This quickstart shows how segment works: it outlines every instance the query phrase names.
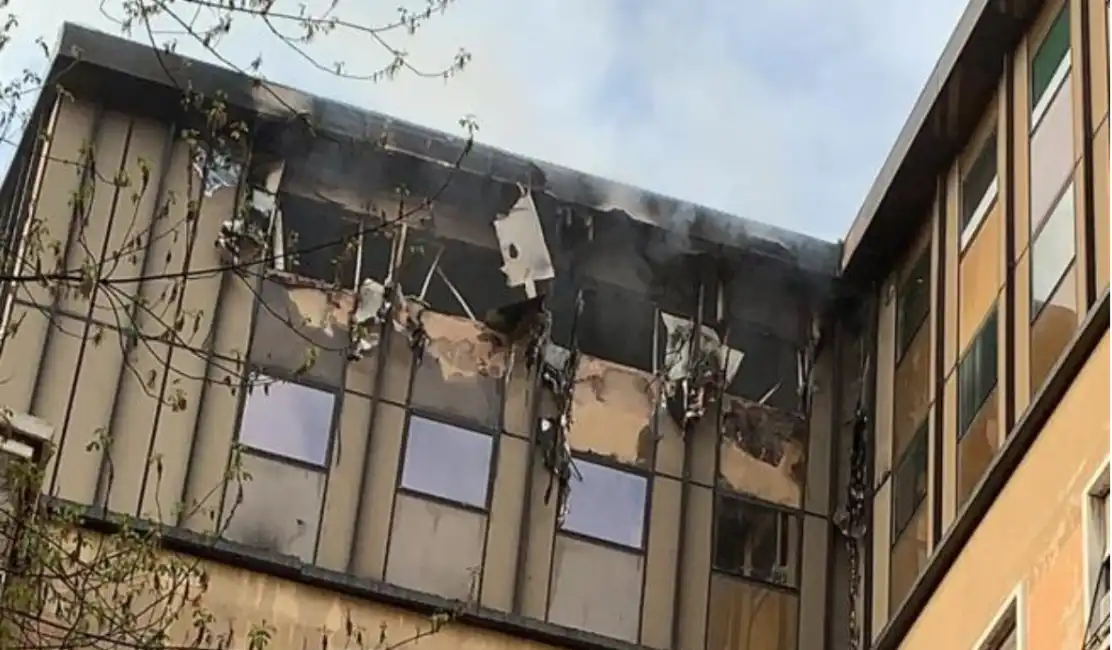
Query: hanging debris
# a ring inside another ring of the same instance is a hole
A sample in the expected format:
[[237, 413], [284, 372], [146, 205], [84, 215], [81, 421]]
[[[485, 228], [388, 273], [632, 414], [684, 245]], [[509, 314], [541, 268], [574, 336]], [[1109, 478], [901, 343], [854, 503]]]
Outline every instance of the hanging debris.
[[224, 262], [237, 265], [263, 254], [268, 248], [267, 243], [272, 229], [273, 217], [277, 208], [275, 196], [262, 188], [254, 188], [248, 203], [231, 218], [223, 222], [215, 243]]
[[550, 342], [545, 347], [540, 370], [541, 382], [552, 392], [556, 405], [556, 415], [543, 417], [539, 421], [540, 448], [543, 462], [550, 475], [544, 499], [545, 504], [549, 504], [555, 487], [557, 500], [557, 524], [562, 526], [567, 514], [572, 477], [583, 480], [574, 465], [569, 438], [569, 433], [573, 420], [572, 410], [574, 401], [573, 394], [577, 367], [579, 362], [579, 352], [573, 348], [569, 350]]
[[664, 407], [685, 434], [704, 416], [709, 405], [717, 400], [736, 374], [744, 355], [740, 350], [734, 350], [723, 344], [718, 332], [683, 318], [662, 312], [662, 318], [667, 332], [664, 365], [662, 372]]
[[352, 338], [348, 357], [353, 361], [358, 361], [376, 348], [379, 342], [381, 328], [384, 324], [391, 323], [395, 331], [406, 337], [418, 363], [422, 361], [429, 338], [421, 319], [426, 306], [421, 300], [403, 295], [399, 284], [392, 282], [384, 285], [372, 279], [366, 279], [361, 285], [352, 319]]
[[811, 320], [808, 335], [807, 344], [797, 352], [798, 383], [797, 390], [799, 401], [799, 411], [806, 416], [810, 414], [812, 400], [814, 393], [814, 367], [823, 344], [821, 326], [818, 316], [814, 316]]

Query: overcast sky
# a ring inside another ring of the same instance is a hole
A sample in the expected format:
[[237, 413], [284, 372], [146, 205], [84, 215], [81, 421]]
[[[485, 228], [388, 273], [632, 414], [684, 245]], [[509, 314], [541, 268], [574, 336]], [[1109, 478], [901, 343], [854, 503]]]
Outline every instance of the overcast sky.
[[[242, 19], [217, 46], [222, 54], [244, 68], [261, 52], [266, 78], [458, 134], [460, 116], [474, 114], [480, 126], [479, 139], [510, 151], [568, 166], [828, 239], [843, 236], [965, 6], [964, 0], [503, 0], [459, 0], [412, 38], [392, 38], [420, 67], [437, 68], [462, 46], [474, 55], [466, 73], [448, 82], [407, 77], [380, 83], [341, 80], [315, 69], [258, 23]], [[100, 12], [100, 0], [13, 0], [9, 8], [21, 20], [14, 41], [0, 53], [0, 72], [6, 80], [28, 65], [42, 67], [44, 58], [34, 39], [54, 44], [63, 19], [118, 33], [120, 28]], [[338, 32], [321, 39], [310, 51], [325, 66], [342, 59], [350, 73], [368, 72], [384, 62], [383, 50], [358, 33]], [[390, 16], [398, 0], [385, 3], [342, 0], [336, 13], [344, 19], [369, 25]], [[178, 38], [183, 53], [202, 55], [201, 48], [169, 33], [159, 39]], [[277, 6], [295, 8], [301, 3], [279, 0]], [[12, 147], [2, 145], [4, 167]], [[121, 0], [104, 1], [110, 13]]]

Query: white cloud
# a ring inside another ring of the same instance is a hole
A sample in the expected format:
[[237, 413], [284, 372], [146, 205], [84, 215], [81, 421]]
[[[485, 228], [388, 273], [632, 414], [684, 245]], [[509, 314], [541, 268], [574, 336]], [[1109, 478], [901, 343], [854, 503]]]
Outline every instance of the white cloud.
[[[656, 190], [741, 215], [831, 239], [844, 234], [957, 19], [966, 0], [840, 0], [782, 0], [760, 3], [713, 0], [459, 0], [413, 39], [397, 42], [422, 67], [438, 68], [462, 45], [475, 55], [466, 73], [446, 83], [409, 76], [382, 83], [343, 81], [316, 70], [259, 25], [241, 21], [219, 45], [220, 51], [244, 67], [262, 50], [265, 73], [270, 79], [456, 133], [459, 117], [473, 113], [481, 125], [480, 140], [505, 149]], [[63, 19], [118, 33], [93, 0], [13, 1], [10, 8], [22, 20], [14, 43], [0, 52], [0, 73], [6, 77], [43, 60], [33, 43], [39, 35], [53, 45]], [[348, 32], [322, 37], [310, 51], [324, 65], [343, 59], [350, 73], [371, 70], [384, 62], [383, 53], [367, 36]], [[375, 11], [351, 0], [339, 4], [338, 16], [361, 23], [390, 17], [392, 8]], [[278, 5], [296, 9], [297, 2], [279, 0]], [[189, 54], [201, 53], [197, 46], [181, 48]]]

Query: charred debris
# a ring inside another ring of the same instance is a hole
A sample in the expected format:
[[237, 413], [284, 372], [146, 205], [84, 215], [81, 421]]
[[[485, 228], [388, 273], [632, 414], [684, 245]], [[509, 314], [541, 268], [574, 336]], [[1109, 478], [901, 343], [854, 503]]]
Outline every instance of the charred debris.
[[[775, 466], [789, 438], [804, 439], [814, 386], [813, 370], [821, 342], [819, 316], [824, 307], [838, 247], [557, 168], [547, 168], [478, 146], [461, 171], [446, 168], [454, 150], [440, 141], [441, 151], [401, 129], [384, 139], [388, 145], [370, 153], [324, 138], [282, 139], [285, 154], [250, 164], [241, 209], [224, 224], [216, 244], [230, 264], [264, 255], [274, 258], [273, 270], [291, 279], [284, 252], [294, 220], [286, 205], [309, 198], [318, 205], [364, 215], [368, 205], [379, 206], [378, 215], [390, 213], [403, 202], [398, 195], [436, 197], [392, 224], [387, 237], [389, 258], [380, 277], [365, 277], [344, 288], [352, 297], [346, 324], [349, 360], [357, 361], [374, 354], [389, 329], [407, 341], [416, 367], [431, 353], [428, 322], [432, 284], [446, 286], [461, 316], [474, 324], [483, 345], [471, 344], [470, 354], [500, 355], [501, 361], [472, 360], [478, 376], [496, 372], [504, 382], [520, 360], [555, 408], [533, 412], [537, 451], [550, 477], [545, 501], [555, 498], [562, 522], [577, 473], [569, 435], [576, 419], [574, 396], [583, 354], [577, 332], [584, 307], [584, 288], [599, 282], [630, 286], [653, 304], [652, 359], [644, 392], [652, 405], [653, 421], [666, 418], [673, 426], [650, 425], [657, 440], [669, 429], [685, 439], [710, 417], [720, 439], [728, 439], [756, 459]], [[736, 378], [757, 350], [745, 348], [731, 330], [754, 304], [754, 311], [781, 309], [760, 305], [775, 294], [799, 328], [771, 333], [791, 343], [794, 373], [779, 363], [762, 395], [736, 390]], [[460, 277], [451, 277], [439, 248], [415, 281], [405, 279], [412, 240], [438, 238], [476, 240], [498, 260], [492, 299], [469, 296]], [[749, 272], [750, 259], [762, 268], [776, 267], [780, 286], [750, 279], [743, 301], [729, 285]], [[670, 309], [659, 296], [677, 282], [694, 295], [694, 309]], [[208, 192], [238, 185], [238, 167], [223, 164]], [[615, 225], [638, 234], [639, 245], [628, 246], [629, 235], [613, 236]], [[459, 176], [442, 195], [434, 190], [450, 172]], [[555, 336], [556, 320], [571, 335]], [[554, 309], [556, 295], [573, 296]], [[620, 329], [624, 314], [612, 320]]]

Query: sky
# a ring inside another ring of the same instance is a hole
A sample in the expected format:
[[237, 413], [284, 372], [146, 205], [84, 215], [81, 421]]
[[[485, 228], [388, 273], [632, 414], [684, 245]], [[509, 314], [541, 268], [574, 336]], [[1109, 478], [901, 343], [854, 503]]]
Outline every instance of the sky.
[[[460, 117], [475, 116], [480, 141], [526, 156], [570, 167], [825, 239], [836, 240], [845, 234], [966, 4], [966, 0], [748, 0], [456, 0], [413, 35], [388, 33], [383, 36], [421, 70], [441, 69], [461, 47], [473, 56], [463, 73], [447, 81], [403, 73], [391, 81], [344, 80], [317, 68], [256, 20], [242, 16], [215, 46], [222, 57], [244, 70], [260, 55], [266, 79], [461, 135]], [[119, 34], [122, 0], [11, 0], [7, 10], [20, 20], [11, 41], [0, 52], [0, 75], [7, 80], [28, 67], [45, 70], [46, 58], [36, 39], [55, 44], [63, 20]], [[341, 60], [349, 74], [368, 73], [389, 60], [384, 50], [363, 33], [339, 29], [316, 39], [306, 52], [326, 69]], [[360, 25], [381, 25], [394, 15], [396, 4], [339, 0], [334, 16]], [[213, 55], [181, 33], [181, 27], [165, 17], [154, 24], [158, 41], [177, 40], [179, 52], [213, 60]], [[321, 11], [331, 2], [276, 0], [275, 9]], [[143, 0], [167, 3], [184, 20], [195, 15], [184, 0]], [[5, 168], [13, 147], [0, 142], [0, 162]], [[213, 23], [205, 9], [196, 24]], [[132, 37], [149, 41], [145, 29]]]

